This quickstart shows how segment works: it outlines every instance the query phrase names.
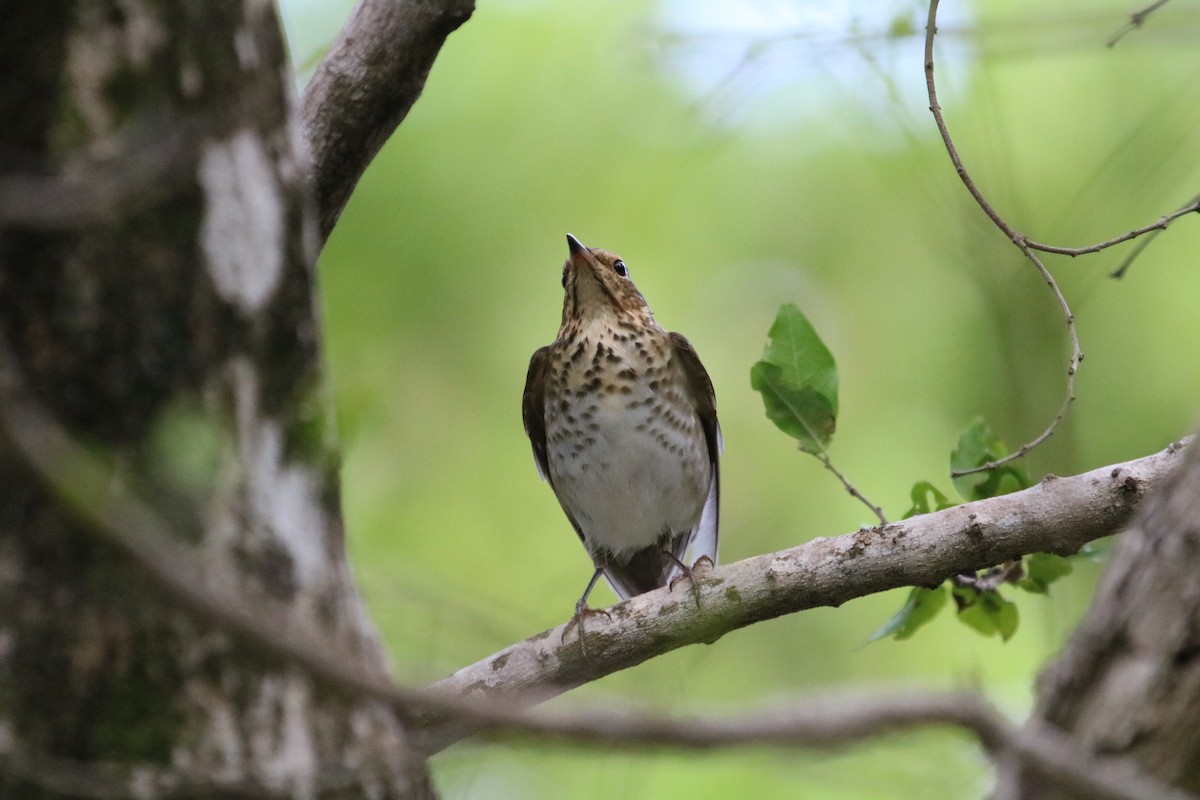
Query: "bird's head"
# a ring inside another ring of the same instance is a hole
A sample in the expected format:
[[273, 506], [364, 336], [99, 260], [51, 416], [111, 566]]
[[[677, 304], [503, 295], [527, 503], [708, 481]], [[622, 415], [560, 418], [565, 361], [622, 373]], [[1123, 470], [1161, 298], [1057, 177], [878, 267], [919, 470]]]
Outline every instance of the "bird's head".
[[564, 290], [563, 326], [574, 320], [581, 322], [603, 316], [634, 318], [639, 320], [652, 316], [645, 300], [630, 278], [628, 267], [618, 254], [598, 248], [588, 248], [572, 235], [568, 234], [569, 255], [564, 264], [562, 281]]

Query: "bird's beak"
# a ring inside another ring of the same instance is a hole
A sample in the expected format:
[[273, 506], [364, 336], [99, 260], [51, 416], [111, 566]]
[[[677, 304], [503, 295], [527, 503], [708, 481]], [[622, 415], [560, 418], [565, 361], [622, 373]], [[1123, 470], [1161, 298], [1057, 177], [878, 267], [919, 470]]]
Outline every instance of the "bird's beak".
[[571, 256], [588, 253], [588, 249], [575, 237], [571, 234], [568, 233], [566, 236], [570, 251]]

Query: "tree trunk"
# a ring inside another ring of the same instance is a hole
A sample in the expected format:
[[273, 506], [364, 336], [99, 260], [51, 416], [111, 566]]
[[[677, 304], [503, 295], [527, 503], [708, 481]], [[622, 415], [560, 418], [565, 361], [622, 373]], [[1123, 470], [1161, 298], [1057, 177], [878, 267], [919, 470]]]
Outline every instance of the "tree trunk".
[[[1149, 497], [1132, 525], [1124, 532], [1087, 614], [1061, 653], [1040, 675], [1037, 705], [1028, 726], [1052, 726], [1074, 736], [1084, 746], [1101, 757], [1128, 758], [1154, 777], [1192, 793], [1200, 792], [1200, 618], [1200, 436], [1189, 445], [1183, 463], [1159, 491]], [[1066, 796], [1043, 785], [1038, 775], [1013, 771], [1001, 775], [999, 797], [1041, 800]]]
[[[388, 669], [382, 649], [353, 584], [344, 551], [335, 447], [321, 374], [313, 282], [317, 227], [289, 95], [290, 71], [273, 5], [262, 1], [179, 3], [50, 0], [8, 4], [0, 36], [0, 321], [0, 362], [5, 378], [108, 466], [108, 485], [81, 488], [129, 495], [153, 507], [183, 544], [197, 583], [280, 618], [380, 674]], [[230, 795], [421, 797], [431, 793], [424, 764], [411, 753], [402, 721], [387, 706], [330, 695], [294, 666], [270, 657], [163, 594], [128, 555], [94, 535], [95, 519], [71, 510], [66, 500], [79, 476], [38, 473], [16, 439], [0, 437], [0, 767], [0, 794], [6, 797]]]

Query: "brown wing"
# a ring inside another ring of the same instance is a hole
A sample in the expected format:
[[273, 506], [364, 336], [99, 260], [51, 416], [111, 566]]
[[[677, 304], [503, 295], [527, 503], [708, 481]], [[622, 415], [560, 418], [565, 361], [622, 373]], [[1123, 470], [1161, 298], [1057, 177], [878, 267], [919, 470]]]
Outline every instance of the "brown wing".
[[685, 337], [673, 332], [669, 334], [674, 353], [684, 373], [688, 391], [704, 432], [712, 473], [712, 479], [700, 520], [695, 530], [681, 541], [674, 542], [675, 557], [680, 558], [685, 550], [691, 547], [693, 558], [706, 554], [716, 565], [718, 548], [720, 483], [719, 476], [719, 457], [722, 447], [720, 430], [716, 410], [715, 392], [710, 379], [695, 351]]
[[522, 402], [522, 412], [525, 431], [531, 442], [535, 462], [539, 473], [543, 480], [550, 481], [546, 439], [544, 402], [547, 368], [548, 370], [550, 346], [546, 346], [535, 351], [530, 360]]
[[693, 348], [684, 336], [672, 331], [669, 335], [673, 348], [674, 356], [678, 359], [686, 378], [686, 383], [705, 435], [710, 461], [716, 468], [721, 447], [720, 431], [717, 418], [715, 393], [711, 380]]

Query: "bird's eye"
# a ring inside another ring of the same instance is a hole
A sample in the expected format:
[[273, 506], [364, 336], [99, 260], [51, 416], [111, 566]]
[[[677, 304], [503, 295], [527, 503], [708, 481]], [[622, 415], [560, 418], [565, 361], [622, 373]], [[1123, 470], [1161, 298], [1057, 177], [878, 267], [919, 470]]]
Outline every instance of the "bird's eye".
[[614, 269], [619, 276], [625, 277], [629, 274], [625, 263], [621, 260], [617, 260], [613, 265]]
[[567, 281], [567, 274], [565, 269], [562, 274], [562, 278], [561, 280], [563, 288], [565, 289]]

